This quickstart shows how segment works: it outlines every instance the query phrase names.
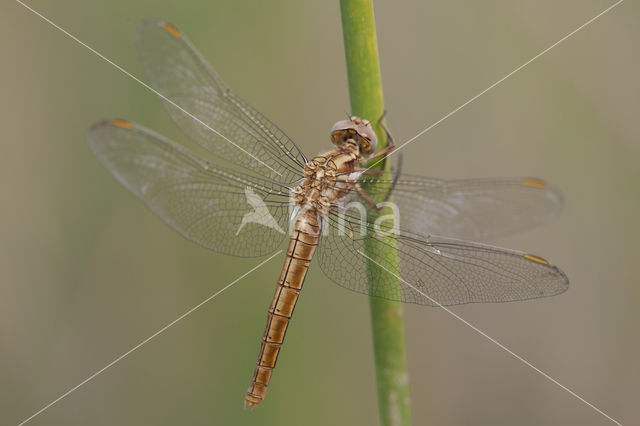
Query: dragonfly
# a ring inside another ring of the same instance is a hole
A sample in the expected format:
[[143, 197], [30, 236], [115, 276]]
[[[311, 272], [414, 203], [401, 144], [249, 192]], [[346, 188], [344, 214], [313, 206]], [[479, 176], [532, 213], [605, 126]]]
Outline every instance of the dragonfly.
[[[539, 225], [557, 215], [563, 203], [559, 191], [539, 178], [524, 177], [447, 180], [405, 174], [398, 170], [370, 170], [361, 166], [368, 160], [386, 160], [394, 145], [376, 151], [378, 139], [370, 120], [354, 117], [336, 122], [330, 134], [334, 149], [309, 160], [291, 139], [272, 122], [229, 88], [177, 27], [164, 21], [145, 21], [137, 25], [135, 43], [153, 88], [159, 93], [169, 115], [194, 145], [180, 144], [142, 126], [123, 119], [104, 120], [92, 126], [87, 139], [91, 149], [112, 175], [169, 225], [194, 243], [224, 254], [254, 258], [275, 252], [289, 238], [284, 264], [268, 314], [253, 377], [245, 398], [245, 407], [256, 407], [264, 398], [312, 257], [317, 257], [320, 268], [329, 279], [350, 290], [390, 300], [430, 306], [443, 306], [479, 302], [509, 302], [557, 295], [568, 289], [568, 276], [541, 256], [470, 241], [484, 241]], [[389, 211], [395, 212], [393, 224], [387, 216]]]

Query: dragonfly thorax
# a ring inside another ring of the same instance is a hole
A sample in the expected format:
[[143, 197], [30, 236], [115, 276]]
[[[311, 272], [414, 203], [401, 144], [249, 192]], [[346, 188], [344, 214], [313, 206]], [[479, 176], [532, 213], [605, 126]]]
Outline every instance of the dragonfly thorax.
[[328, 214], [333, 208], [337, 208], [340, 201], [355, 184], [356, 180], [352, 176], [361, 158], [356, 144], [345, 143], [342, 147], [314, 158], [306, 164], [303, 171], [305, 178], [301, 184], [293, 190], [292, 199], [295, 205], [303, 208], [315, 210], [322, 215]]

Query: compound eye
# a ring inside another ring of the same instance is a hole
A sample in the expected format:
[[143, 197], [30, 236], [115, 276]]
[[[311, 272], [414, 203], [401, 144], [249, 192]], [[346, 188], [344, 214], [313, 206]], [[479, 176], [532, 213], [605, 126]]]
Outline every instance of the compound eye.
[[360, 137], [360, 143], [363, 153], [367, 154], [371, 153], [371, 145], [367, 139], [363, 137]]

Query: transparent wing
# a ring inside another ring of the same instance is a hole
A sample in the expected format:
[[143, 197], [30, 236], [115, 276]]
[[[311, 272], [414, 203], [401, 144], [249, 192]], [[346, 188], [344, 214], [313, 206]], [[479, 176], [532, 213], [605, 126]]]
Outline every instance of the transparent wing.
[[[524, 177], [453, 180], [444, 180], [419, 176], [403, 175], [395, 176], [391, 172], [379, 177], [362, 175], [360, 179], [361, 184], [367, 193], [376, 197], [384, 196], [392, 185], [391, 200], [398, 206], [400, 220], [397, 226], [405, 231], [420, 235], [442, 235], [452, 238], [476, 241], [486, 241], [528, 229], [548, 221], [557, 215], [562, 207], [562, 197], [558, 191], [541, 179]], [[348, 195], [347, 202], [359, 200], [358, 194], [353, 193]]]
[[292, 183], [301, 176], [301, 171], [307, 160], [292, 140], [270, 121], [231, 90], [205, 61], [186, 37], [170, 24], [160, 21], [144, 21], [137, 26], [136, 44], [152, 86], [174, 104], [163, 100], [169, 114], [185, 133], [203, 147], [216, 155], [245, 168], [252, 173], [283, 183]]
[[322, 271], [336, 283], [350, 290], [386, 299], [431, 306], [460, 304], [476, 302], [503, 302], [529, 299], [554, 295], [564, 292], [568, 287], [568, 279], [562, 271], [538, 256], [476, 243], [433, 236], [423, 237], [402, 232], [396, 235], [385, 236], [369, 222], [360, 220], [354, 216], [339, 216], [333, 213], [323, 221], [323, 237], [320, 242], [317, 254]]
[[167, 223], [187, 238], [205, 247], [224, 253], [240, 256], [260, 256], [275, 250], [282, 242], [288, 229], [288, 188], [274, 182], [212, 165], [181, 146], [147, 129], [124, 120], [115, 119], [97, 123], [89, 130], [88, 143], [95, 154], [116, 179], [138, 197]]

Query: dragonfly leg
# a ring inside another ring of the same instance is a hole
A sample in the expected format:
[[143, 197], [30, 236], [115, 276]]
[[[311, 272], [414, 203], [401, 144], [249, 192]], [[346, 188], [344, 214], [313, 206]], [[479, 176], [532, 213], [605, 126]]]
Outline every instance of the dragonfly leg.
[[[369, 161], [377, 159], [381, 157], [386, 157], [387, 155], [395, 149], [395, 144], [390, 144], [392, 145], [388, 145], [384, 148], [379, 151], [376, 152], [368, 158]], [[384, 162], [386, 162], [386, 158], [384, 158], [383, 162], [383, 166], [384, 166]]]
[[385, 132], [387, 144], [384, 148], [377, 152], [372, 155], [368, 160], [375, 160], [382, 157], [383, 159], [383, 164], [382, 168], [384, 169], [386, 165], [386, 156], [390, 153], [395, 149], [395, 143], [393, 138], [387, 126], [383, 121], [383, 120], [387, 112], [386, 109], [378, 120], [378, 124], [383, 130]]
[[373, 209], [377, 212], [380, 212], [382, 209], [364, 189], [358, 184], [357, 185], [356, 183], [355, 188], [359, 196]]
[[383, 120], [387, 113], [387, 112], [386, 108], [383, 113], [379, 119], [378, 120], [378, 125], [382, 128], [385, 133], [387, 142], [387, 146], [392, 145], [390, 146], [395, 146], [394, 138], [392, 137], [391, 133], [386, 125], [383, 121]]
[[357, 171], [362, 173], [360, 174], [362, 174], [370, 176], [381, 177], [385, 175], [386, 173], [385, 171], [381, 170], [360, 169], [359, 169]]
[[[398, 162], [396, 170], [394, 172], [393, 180], [387, 193], [381, 203], [388, 201], [398, 181], [401, 172], [402, 164], [402, 152], [398, 156]], [[362, 169], [357, 171], [362, 172], [360, 174], [378, 177], [381, 177], [388, 173], [383, 170], [378, 170]], [[362, 194], [361, 192], [365, 193], [367, 197], [373, 201], [370, 195], [362, 188], [358, 185], [356, 189], [358, 193], [367, 203], [371, 205]], [[377, 205], [374, 208], [378, 211], [380, 210]]]
[[398, 160], [397, 169], [394, 174], [394, 177], [388, 192], [387, 193], [383, 201], [384, 202], [388, 201], [393, 191], [394, 190], [399, 178], [402, 164], [402, 153], [398, 153]]

